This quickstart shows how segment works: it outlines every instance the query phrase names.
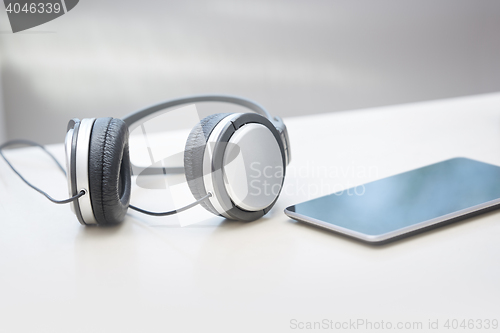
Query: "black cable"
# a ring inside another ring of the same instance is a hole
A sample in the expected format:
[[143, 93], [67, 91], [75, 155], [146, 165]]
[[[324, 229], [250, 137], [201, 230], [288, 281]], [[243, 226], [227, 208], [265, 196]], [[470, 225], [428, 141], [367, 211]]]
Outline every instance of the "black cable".
[[208, 199], [208, 198], [212, 196], [212, 192], [208, 192], [208, 194], [203, 197], [195, 202], [192, 203], [188, 205], [172, 211], [162, 212], [153, 212], [149, 211], [136, 207], [132, 205], [129, 205], [129, 209], [130, 208], [144, 214], [154, 216], [166, 216], [175, 214], [184, 211], [193, 207]]
[[[28, 140], [12, 140], [0, 145], [0, 154], [5, 161], [16, 174], [30, 187], [43, 195], [52, 202], [58, 204], [66, 204], [78, 199], [87, 193], [83, 189], [76, 195], [70, 198], [63, 200], [57, 200], [53, 198], [48, 194], [39, 188], [35, 186], [29, 182], [19, 173], [5, 156], [3, 153], [3, 149], [10, 146], [19, 145], [35, 146], [40, 148], [53, 159], [63, 173], [66, 175], [66, 171], [62, 166], [57, 160], [53, 154], [48, 151], [45, 147], [35, 142]], [[166, 216], [175, 214], [184, 211], [193, 207], [208, 199], [212, 194], [210, 191], [207, 195], [196, 201], [186, 206], [180, 208], [176, 210], [164, 212], [153, 212], [149, 211], [130, 205], [128, 206], [132, 209], [144, 214], [155, 216]]]
[[14, 167], [5, 156], [3, 153], [3, 149], [10, 146], [19, 145], [35, 146], [40, 148], [51, 157], [65, 175], [66, 175], [66, 172], [62, 166], [57, 160], [53, 154], [48, 151], [45, 147], [35, 142], [28, 140], [12, 140], [0, 145], [0, 154], [5, 161], [16, 174], [30, 187], [43, 195], [52, 202], [58, 204], [64, 204], [69, 203], [81, 197], [87, 193], [83, 190], [76, 195], [70, 198], [63, 200], [57, 200], [53, 198], [48, 194], [39, 188], [35, 186], [26, 180]]

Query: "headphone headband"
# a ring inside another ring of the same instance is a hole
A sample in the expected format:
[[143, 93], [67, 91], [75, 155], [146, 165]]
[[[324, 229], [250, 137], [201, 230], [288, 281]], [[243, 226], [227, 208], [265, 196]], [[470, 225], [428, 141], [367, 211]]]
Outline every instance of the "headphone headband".
[[[287, 166], [291, 159], [291, 154], [287, 130], [286, 126], [280, 117], [274, 117], [262, 106], [256, 102], [245, 98], [228, 95], [194, 95], [171, 100], [156, 104], [138, 111], [132, 113], [122, 118], [122, 119], [131, 130], [135, 128], [134, 124], [140, 120], [149, 116], [154, 113], [165, 109], [187, 104], [192, 104], [200, 102], [219, 102], [233, 104], [245, 107], [267, 118], [276, 128], [280, 134], [280, 138], [285, 148], [286, 162]], [[178, 168], [171, 168], [177, 170]]]
[[234, 96], [224, 95], [197, 95], [195, 96], [190, 96], [171, 100], [156, 104], [141, 110], [137, 111], [126, 116], [122, 119], [127, 125], [129, 128], [136, 122], [158, 111], [176, 106], [188, 104], [193, 104], [199, 102], [219, 102], [239, 105], [247, 108], [267, 118], [274, 123], [276, 121], [266, 109], [257, 103], [248, 99]]

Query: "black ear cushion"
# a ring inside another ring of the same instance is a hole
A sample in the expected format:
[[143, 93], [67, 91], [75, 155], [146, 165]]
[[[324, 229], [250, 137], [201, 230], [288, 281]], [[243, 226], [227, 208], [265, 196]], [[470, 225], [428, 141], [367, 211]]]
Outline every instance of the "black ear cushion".
[[128, 141], [129, 134], [127, 125], [120, 119], [106, 118], [98, 118], [94, 123], [91, 136], [89, 154], [89, 187], [92, 206], [96, 220], [99, 225], [111, 224], [115, 224], [123, 221], [129, 205], [131, 188], [131, 172]]
[[[193, 128], [188, 137], [185, 148], [184, 159], [184, 164], [186, 179], [192, 194], [197, 201], [207, 194], [203, 180], [203, 158], [207, 141], [206, 140], [214, 128], [221, 120], [229, 115], [229, 113], [221, 113], [211, 115], [203, 119]], [[216, 215], [220, 215], [208, 200], [206, 200], [200, 204], [206, 209]]]

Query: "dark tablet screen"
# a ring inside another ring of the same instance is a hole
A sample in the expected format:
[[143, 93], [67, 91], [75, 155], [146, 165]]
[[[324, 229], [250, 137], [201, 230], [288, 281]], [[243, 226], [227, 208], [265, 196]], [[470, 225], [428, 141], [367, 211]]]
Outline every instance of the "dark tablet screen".
[[449, 214], [489, 202], [500, 198], [500, 167], [464, 158], [455, 158], [438, 163], [369, 183], [350, 191], [339, 192], [286, 208], [289, 211], [340, 227], [352, 230], [366, 235], [375, 236], [384, 234]]

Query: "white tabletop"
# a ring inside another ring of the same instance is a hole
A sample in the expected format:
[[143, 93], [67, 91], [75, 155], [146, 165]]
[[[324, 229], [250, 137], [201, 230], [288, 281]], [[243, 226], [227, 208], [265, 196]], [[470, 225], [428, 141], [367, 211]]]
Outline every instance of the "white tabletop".
[[[421, 322], [426, 332], [429, 321], [439, 320], [441, 331], [447, 319], [500, 319], [500, 212], [492, 212], [383, 246], [367, 245], [319, 228], [290, 220], [283, 212], [286, 206], [329, 193], [331, 189], [346, 188], [461, 155], [500, 166], [500, 93], [478, 96], [286, 119], [293, 153], [283, 193], [276, 205], [266, 217], [251, 223], [228, 221], [207, 215], [205, 221], [181, 228], [176, 217], [156, 218], [130, 213], [122, 225], [112, 228], [82, 227], [68, 207], [54, 205], [25, 185], [0, 160], [0, 332], [182, 332], [186, 331], [253, 332], [298, 331], [299, 323], [331, 321], [340, 322], [367, 320], [375, 323]], [[67, 195], [64, 177], [51, 161], [32, 148], [8, 152], [14, 163], [34, 182], [59, 199]], [[62, 160], [62, 144], [49, 147]], [[186, 194], [175, 200], [188, 203], [193, 199]], [[140, 200], [140, 191], [135, 191], [132, 200]]]

